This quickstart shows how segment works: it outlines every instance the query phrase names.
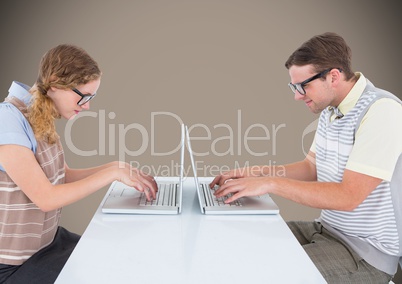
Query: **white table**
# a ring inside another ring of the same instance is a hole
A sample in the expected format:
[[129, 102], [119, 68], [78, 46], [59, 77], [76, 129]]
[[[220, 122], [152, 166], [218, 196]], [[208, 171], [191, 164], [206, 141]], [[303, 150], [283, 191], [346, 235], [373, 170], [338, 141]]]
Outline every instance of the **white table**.
[[153, 215], [121, 215], [103, 214], [99, 208], [55, 283], [87, 283], [165, 283], [207, 284], [214, 283], [246, 284], [271, 283], [327, 283], [297, 241], [280, 215], [216, 216], [201, 215], [195, 191], [194, 180], [190, 177], [184, 182], [183, 209], [180, 215], [167, 216]]

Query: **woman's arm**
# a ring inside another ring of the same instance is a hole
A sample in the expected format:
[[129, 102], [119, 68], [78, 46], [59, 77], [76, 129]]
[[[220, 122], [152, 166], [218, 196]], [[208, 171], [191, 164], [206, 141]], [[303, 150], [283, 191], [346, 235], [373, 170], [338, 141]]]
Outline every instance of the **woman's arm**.
[[[112, 163], [107, 166], [102, 166], [93, 170], [77, 172], [69, 178], [74, 179], [79, 176], [81, 179], [68, 183], [57, 185], [51, 184], [38, 163], [32, 151], [26, 147], [15, 145], [0, 145], [0, 163], [10, 177], [23, 192], [43, 211], [50, 211], [72, 203], [85, 197], [116, 180], [118, 180], [128, 185], [134, 187], [138, 190], [145, 193], [149, 199], [154, 198], [157, 190], [157, 186], [153, 178], [142, 173], [135, 169], [132, 170], [128, 167], [119, 167], [119, 163]], [[150, 194], [146, 189], [150, 188]]]
[[125, 167], [128, 165], [124, 163], [120, 163], [116, 161], [115, 162], [111, 162], [100, 166], [90, 168], [82, 169], [72, 169], [68, 167], [67, 163], [65, 163], [65, 182], [68, 183], [74, 182], [80, 180], [81, 180], [98, 172], [105, 169], [112, 167]]

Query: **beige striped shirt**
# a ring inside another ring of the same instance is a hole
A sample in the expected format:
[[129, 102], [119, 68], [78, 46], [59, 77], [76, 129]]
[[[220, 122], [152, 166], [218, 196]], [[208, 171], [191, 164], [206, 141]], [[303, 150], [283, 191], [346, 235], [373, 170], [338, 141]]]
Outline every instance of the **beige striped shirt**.
[[[11, 265], [20, 265], [39, 250], [50, 244], [53, 240], [57, 230], [61, 211], [61, 208], [50, 212], [44, 212], [39, 209], [10, 178], [6, 172], [0, 171], [0, 263]], [[65, 179], [64, 160], [64, 153], [59, 139], [55, 144], [49, 144], [42, 141], [37, 141], [38, 144], [35, 156], [39, 164], [51, 183], [55, 185], [64, 183]], [[26, 107], [23, 102], [16, 98], [12, 98], [9, 102], [18, 107], [23, 114], [26, 115]]]

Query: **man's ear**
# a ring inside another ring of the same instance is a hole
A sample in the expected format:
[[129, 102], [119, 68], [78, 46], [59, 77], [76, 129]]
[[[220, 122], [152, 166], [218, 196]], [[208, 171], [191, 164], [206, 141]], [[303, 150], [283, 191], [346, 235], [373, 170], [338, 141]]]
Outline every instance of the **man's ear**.
[[336, 85], [341, 81], [342, 77], [341, 72], [337, 69], [335, 68], [331, 70], [329, 75], [331, 76], [331, 83]]

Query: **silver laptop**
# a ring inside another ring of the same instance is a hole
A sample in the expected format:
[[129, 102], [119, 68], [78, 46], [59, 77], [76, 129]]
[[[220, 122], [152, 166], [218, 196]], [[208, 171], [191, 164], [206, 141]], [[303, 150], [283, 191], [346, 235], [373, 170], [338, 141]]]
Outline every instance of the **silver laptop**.
[[180, 167], [180, 177], [154, 177], [158, 185], [158, 191], [154, 200], [148, 201], [144, 193], [138, 191], [134, 188], [128, 186], [123, 183], [116, 181], [112, 183], [109, 189], [108, 194], [102, 206], [102, 212], [105, 213], [128, 214], [180, 214], [182, 207], [182, 194], [184, 170], [184, 153], [185, 129], [183, 124], [181, 130]]
[[193, 168], [195, 184], [197, 192], [200, 207], [202, 214], [228, 214], [279, 214], [279, 208], [268, 194], [254, 197], [243, 197], [229, 204], [223, 203], [229, 196], [218, 198], [213, 194], [216, 188], [212, 189], [210, 188], [209, 183], [211, 179], [206, 180], [202, 179], [202, 181], [197, 176], [197, 170], [195, 166], [195, 161], [191, 146], [190, 138], [187, 126], [186, 127], [186, 135], [187, 145], [190, 156], [192, 168]]

